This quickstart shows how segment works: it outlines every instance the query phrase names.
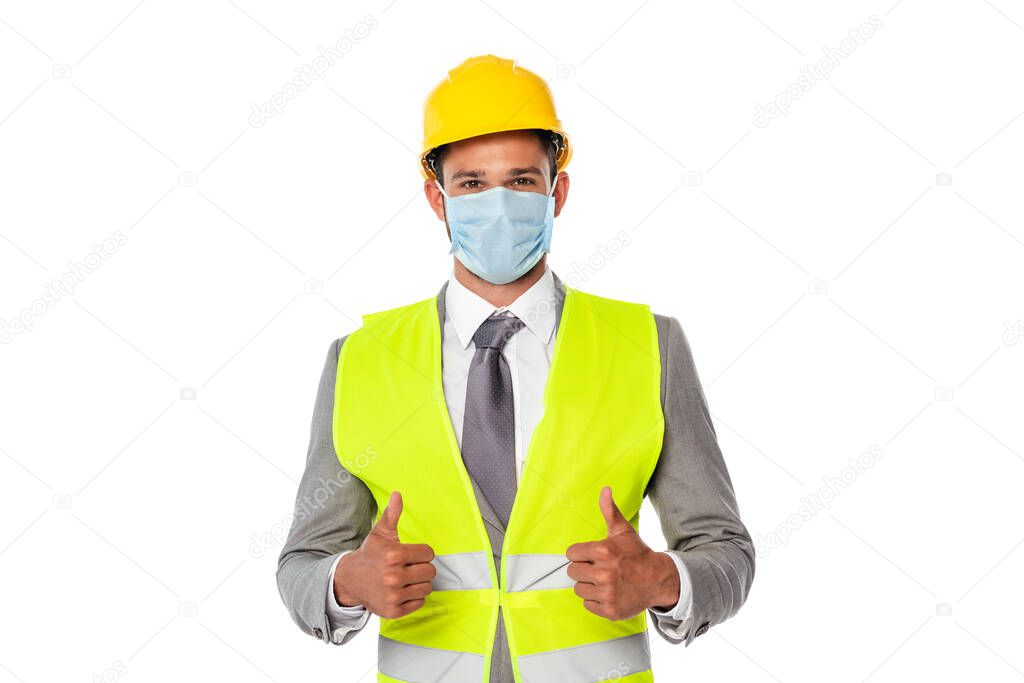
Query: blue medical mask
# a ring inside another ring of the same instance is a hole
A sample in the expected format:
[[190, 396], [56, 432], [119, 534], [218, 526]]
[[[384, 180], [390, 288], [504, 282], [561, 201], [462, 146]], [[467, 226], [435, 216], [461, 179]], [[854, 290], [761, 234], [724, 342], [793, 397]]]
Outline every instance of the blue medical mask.
[[500, 186], [485, 191], [450, 197], [435, 180], [446, 201], [446, 213], [451, 235], [451, 253], [474, 274], [493, 284], [507, 284], [526, 274], [550, 248], [554, 214], [554, 182], [548, 194], [510, 189]]

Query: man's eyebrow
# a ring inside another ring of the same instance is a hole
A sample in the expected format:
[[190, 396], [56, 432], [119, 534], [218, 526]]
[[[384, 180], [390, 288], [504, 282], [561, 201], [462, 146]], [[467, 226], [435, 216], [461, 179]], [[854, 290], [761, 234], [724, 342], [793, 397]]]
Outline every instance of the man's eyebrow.
[[483, 170], [477, 169], [461, 169], [454, 173], [450, 180], [453, 181], [463, 178], [479, 178], [487, 174]]
[[538, 167], [532, 166], [527, 166], [529, 167], [513, 168], [509, 169], [506, 176], [509, 177], [532, 174], [542, 175], [541, 171]]

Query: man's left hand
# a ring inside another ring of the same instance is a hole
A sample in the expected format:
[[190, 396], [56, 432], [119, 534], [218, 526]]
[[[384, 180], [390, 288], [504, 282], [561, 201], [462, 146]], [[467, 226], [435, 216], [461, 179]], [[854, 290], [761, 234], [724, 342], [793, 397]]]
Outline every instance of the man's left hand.
[[568, 576], [575, 581], [574, 592], [584, 600], [584, 607], [593, 613], [611, 620], [623, 620], [634, 616], [649, 607], [669, 609], [677, 603], [679, 598], [679, 573], [674, 561], [665, 554], [651, 550], [620, 512], [613, 499], [611, 489], [606, 486], [601, 491], [599, 505], [607, 525], [608, 535], [605, 540], [572, 544], [565, 553], [569, 561]]

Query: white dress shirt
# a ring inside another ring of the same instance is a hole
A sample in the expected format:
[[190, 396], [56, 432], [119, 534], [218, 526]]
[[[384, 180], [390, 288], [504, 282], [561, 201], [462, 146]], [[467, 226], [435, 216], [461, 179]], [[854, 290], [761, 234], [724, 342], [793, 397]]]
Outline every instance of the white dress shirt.
[[[508, 363], [513, 387], [516, 472], [521, 475], [526, 449], [534, 428], [540, 420], [543, 408], [543, 395], [555, 343], [556, 307], [556, 292], [553, 274], [546, 266], [542, 277], [507, 307], [495, 307], [460, 283], [452, 272], [445, 293], [445, 316], [442, 340], [443, 392], [458, 443], [461, 449], [468, 371], [476, 350], [471, 338], [481, 323], [495, 312], [515, 315], [526, 325], [509, 339], [502, 351]], [[677, 565], [680, 581], [680, 596], [677, 605], [666, 611], [650, 609], [657, 628], [673, 638], [682, 638], [688, 631], [692, 605], [692, 587], [686, 568], [675, 554], [667, 553]], [[335, 599], [332, 580], [329, 584], [326, 606], [334, 643], [343, 644], [365, 625], [370, 613], [361, 606], [348, 607], [339, 605]], [[330, 570], [333, 578], [337, 564], [337, 559]]]

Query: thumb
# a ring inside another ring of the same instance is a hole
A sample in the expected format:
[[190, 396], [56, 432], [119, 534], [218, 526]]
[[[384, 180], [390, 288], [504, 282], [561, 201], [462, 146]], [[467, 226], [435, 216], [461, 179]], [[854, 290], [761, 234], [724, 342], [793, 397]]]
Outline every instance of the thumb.
[[398, 539], [398, 524], [403, 506], [403, 502], [401, 494], [397, 491], [393, 491], [390, 495], [388, 503], [380, 518], [374, 528], [374, 531], [391, 539], [397, 541]]
[[607, 486], [603, 487], [600, 495], [599, 504], [602, 513], [607, 525], [609, 537], [617, 535], [622, 533], [634, 531], [630, 524], [621, 513], [614, 501], [611, 488]]

